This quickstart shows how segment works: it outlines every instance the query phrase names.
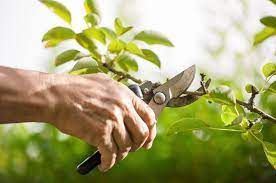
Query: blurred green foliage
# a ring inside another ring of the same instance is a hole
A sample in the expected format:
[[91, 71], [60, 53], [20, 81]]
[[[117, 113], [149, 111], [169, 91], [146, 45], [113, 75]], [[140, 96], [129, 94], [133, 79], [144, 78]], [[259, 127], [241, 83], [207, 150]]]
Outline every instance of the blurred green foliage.
[[[19, 124], [9, 128], [2, 126], [0, 132], [2, 140], [0, 146], [0, 177], [1, 183], [16, 182], [39, 182], [44, 183], [67, 182], [181, 182], [276, 182], [275, 172], [266, 159], [263, 151], [259, 144], [250, 144], [242, 140], [239, 133], [208, 130], [201, 130], [190, 132], [177, 134], [173, 136], [167, 136], [166, 133], [168, 127], [177, 120], [188, 117], [201, 119], [219, 127], [224, 125], [220, 118], [220, 106], [211, 104], [202, 99], [187, 107], [175, 109], [166, 109], [160, 117], [158, 125], [159, 133], [152, 149], [148, 151], [142, 150], [131, 154], [107, 173], [103, 174], [96, 171], [86, 176], [79, 175], [75, 170], [77, 164], [85, 157], [95, 150], [82, 142], [72, 137], [68, 138], [63, 136], [52, 127], [48, 125], [43, 125], [41, 131], [29, 133], [25, 126]], [[267, 125], [264, 130], [265, 139], [275, 141], [276, 131], [276, 127], [272, 125]], [[265, 106], [274, 109], [274, 116], [276, 113], [276, 106], [268, 103], [268, 99], [263, 99]]]

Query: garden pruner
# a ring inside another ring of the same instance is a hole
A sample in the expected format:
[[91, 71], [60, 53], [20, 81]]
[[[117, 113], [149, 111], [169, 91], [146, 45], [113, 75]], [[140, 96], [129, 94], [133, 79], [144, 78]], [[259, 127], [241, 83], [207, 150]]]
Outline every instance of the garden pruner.
[[[150, 106], [153, 110], [157, 119], [163, 108], [168, 107], [179, 107], [191, 104], [199, 98], [188, 94], [184, 94], [193, 82], [195, 75], [196, 70], [194, 65], [193, 65], [179, 74], [174, 77], [163, 84], [155, 83], [150, 82], [152, 81], [147, 81], [140, 85], [130, 85], [129, 88], [140, 98]], [[93, 155], [89, 157], [80, 164], [77, 168], [78, 172], [83, 175], [88, 173], [101, 163], [101, 154], [97, 150]], [[199, 88], [198, 91], [202, 90], [202, 88]], [[205, 83], [209, 85], [209, 82]]]

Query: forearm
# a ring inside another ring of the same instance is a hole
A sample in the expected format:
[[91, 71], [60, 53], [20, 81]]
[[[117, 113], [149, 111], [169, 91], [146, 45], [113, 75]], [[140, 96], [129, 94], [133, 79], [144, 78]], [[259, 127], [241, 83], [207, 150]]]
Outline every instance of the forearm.
[[55, 97], [53, 95], [51, 91], [51, 84], [54, 78], [49, 74], [31, 71], [27, 71], [18, 69], [13, 69], [0, 66], [0, 123], [30, 122], [44, 122], [52, 120], [54, 112]]

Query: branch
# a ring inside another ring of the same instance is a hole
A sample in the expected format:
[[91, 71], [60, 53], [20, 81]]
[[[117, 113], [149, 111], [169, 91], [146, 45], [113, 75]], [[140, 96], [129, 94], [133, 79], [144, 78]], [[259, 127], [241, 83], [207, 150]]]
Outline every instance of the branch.
[[127, 78], [139, 84], [143, 83], [142, 82], [142, 80], [135, 78], [129, 74], [119, 71], [113, 68], [106, 63], [103, 63], [102, 65], [111, 72], [115, 73], [113, 74], [117, 74], [117, 75], [122, 77], [123, 78]]
[[203, 93], [207, 94], [208, 92], [206, 87], [206, 83], [204, 82], [206, 75], [204, 73], [200, 73], [201, 79], [200, 83], [203, 91]]
[[[119, 81], [119, 82], [124, 79], [126, 78], [131, 80], [139, 84], [141, 84], [143, 81], [134, 77], [129, 74], [119, 71], [115, 69], [112, 66], [108, 65], [105, 61], [104, 63], [100, 64], [107, 69], [111, 72], [112, 72], [117, 75], [120, 76]], [[93, 59], [93, 56], [89, 54], [87, 55], [82, 55], [75, 59], [76, 60], [78, 60], [83, 58], [92, 57]], [[94, 58], [94, 59], [98, 60], [95, 58]], [[101, 63], [98, 59], [99, 62], [98, 63], [100, 62]]]
[[[252, 89], [252, 93], [250, 98], [248, 102], [245, 102], [237, 99], [236, 102], [240, 105], [247, 109], [251, 112], [255, 113], [261, 116], [262, 119], [265, 119], [270, 121], [276, 124], [276, 118], [266, 113], [260, 109], [255, 106], [254, 101], [256, 97], [259, 93], [259, 91], [255, 90]], [[197, 97], [204, 96], [202, 95], [208, 94], [208, 89], [207, 91], [208, 85], [206, 88], [206, 84], [204, 81], [205, 74], [201, 74], [201, 89], [203, 90], [197, 91], [199, 90], [195, 91], [191, 92], [192, 91], [186, 91], [185, 94], [192, 96]]]
[[276, 124], [276, 118], [266, 113], [260, 109], [249, 103], [248, 103], [238, 100], [235, 101], [240, 105], [244, 107], [250, 111], [254, 113], [259, 114], [262, 118], [263, 119], [269, 120], [270, 121]]

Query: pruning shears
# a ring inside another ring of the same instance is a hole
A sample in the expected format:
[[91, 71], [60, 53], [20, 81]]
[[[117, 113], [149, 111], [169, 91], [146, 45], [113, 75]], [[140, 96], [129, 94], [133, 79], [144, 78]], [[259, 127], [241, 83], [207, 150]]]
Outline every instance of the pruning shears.
[[[195, 64], [169, 80], [163, 84], [155, 83], [150, 82], [152, 81], [147, 81], [140, 85], [130, 85], [129, 88], [131, 90], [141, 99], [149, 105], [153, 110], [157, 119], [162, 110], [166, 107], [180, 107], [188, 105], [196, 101], [198, 97], [191, 95], [185, 93], [192, 83], [195, 77], [196, 69]], [[93, 155], [84, 160], [83, 162], [78, 165], [77, 170], [80, 174], [84, 175], [88, 173], [96, 167], [101, 163], [101, 154], [97, 150]], [[201, 91], [204, 89], [201, 87], [196, 91]], [[209, 85], [209, 81], [207, 81], [206, 85]]]

